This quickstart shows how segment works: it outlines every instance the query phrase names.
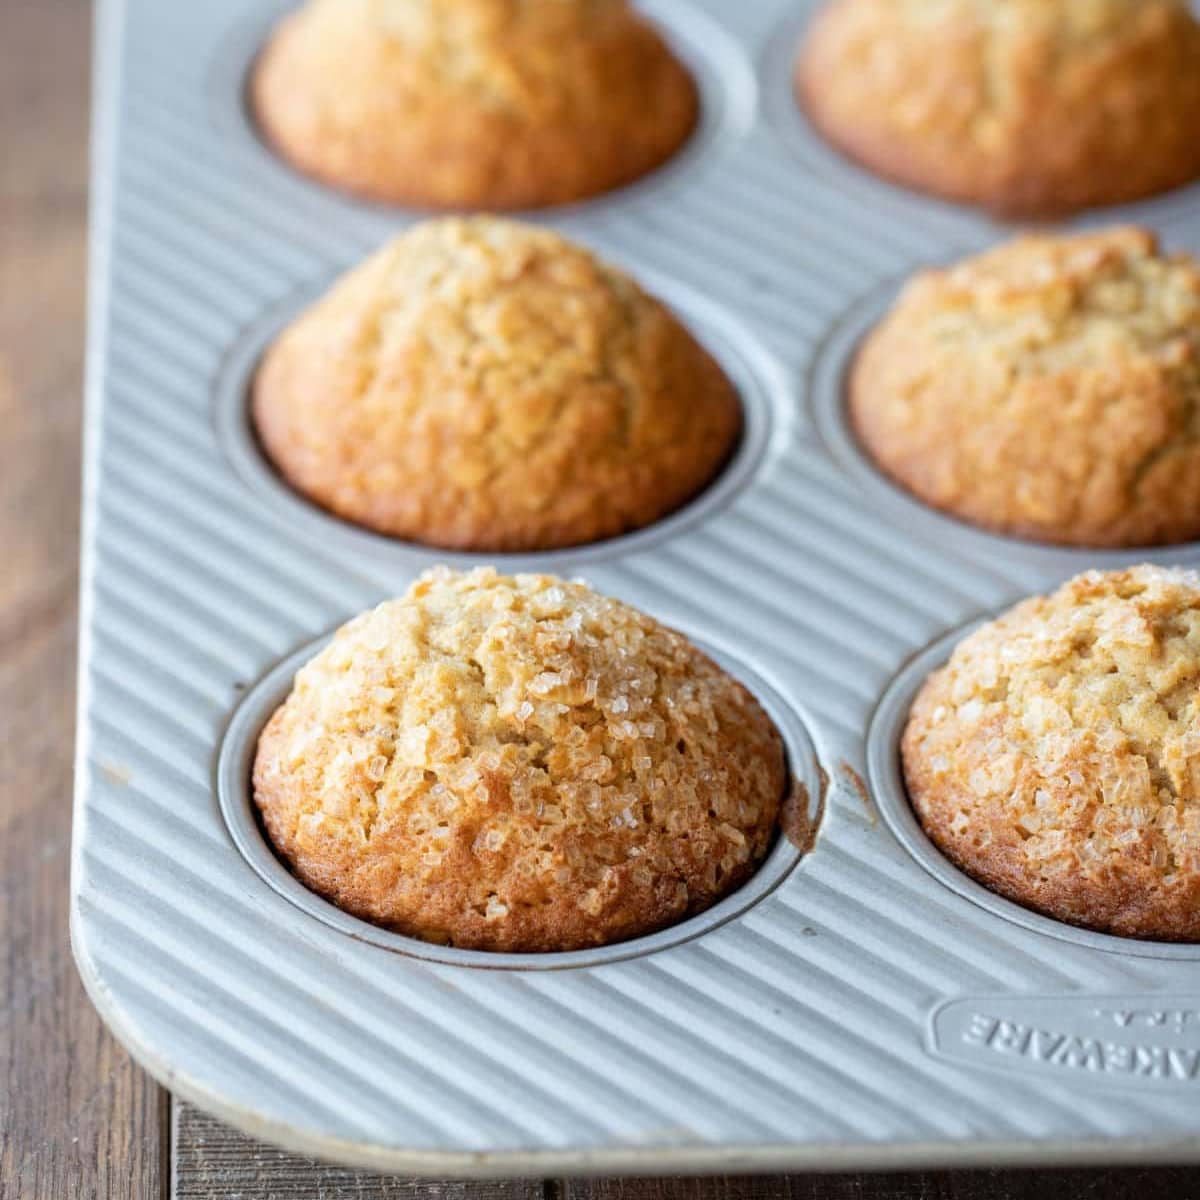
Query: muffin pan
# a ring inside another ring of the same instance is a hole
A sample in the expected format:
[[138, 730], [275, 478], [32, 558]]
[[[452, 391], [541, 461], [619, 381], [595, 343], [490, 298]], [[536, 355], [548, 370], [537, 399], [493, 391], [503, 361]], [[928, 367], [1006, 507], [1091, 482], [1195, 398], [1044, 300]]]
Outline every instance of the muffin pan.
[[[707, 115], [695, 143], [660, 174], [597, 201], [534, 215], [628, 268], [683, 314], [742, 387], [749, 432], [740, 458], [693, 506], [646, 532], [581, 550], [492, 561], [576, 574], [694, 635], [752, 687], [784, 731], [794, 774], [824, 811], [817, 843], [802, 857], [784, 840], [749, 884], [712, 910], [661, 934], [586, 954], [533, 960], [446, 952], [366, 927], [308, 896], [266, 852], [245, 800], [245, 760], [258, 726], [312, 640], [357, 611], [399, 592], [423, 566], [466, 558], [385, 542], [312, 510], [270, 476], [244, 426], [245, 384], [267, 336], [296, 305], [417, 215], [354, 202], [293, 175], [252, 136], [241, 103], [246, 68], [280, 4], [224, 0], [191, 6], [108, 0], [99, 13], [83, 608], [72, 936], [82, 975], [103, 1016], [140, 1061], [172, 1090], [250, 1132], [302, 1151], [381, 1168], [449, 1175], [710, 1171], [1200, 1158], [1200, 1109], [1179, 1100], [1200, 1085], [1200, 952], [1067, 930], [985, 893], [941, 861], [914, 825], [899, 784], [894, 747], [908, 697], [963, 625], [1089, 566], [1153, 559], [1200, 564], [1200, 547], [1096, 555], [1035, 547], [971, 530], [900, 497], [846, 441], [839, 382], [859, 337], [899, 277], [1006, 236], [1009, 230], [969, 211], [907, 195], [833, 159], [784, 105], [788, 60], [811, 6], [792, 0], [654, 0], [643, 5], [699, 72]], [[1200, 187], [1078, 221], [1143, 220], [1177, 247], [1200, 237]]]

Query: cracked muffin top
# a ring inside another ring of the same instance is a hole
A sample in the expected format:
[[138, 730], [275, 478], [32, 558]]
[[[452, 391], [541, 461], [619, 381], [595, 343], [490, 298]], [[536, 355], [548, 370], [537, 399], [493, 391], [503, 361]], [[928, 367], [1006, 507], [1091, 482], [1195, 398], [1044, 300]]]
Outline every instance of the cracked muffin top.
[[1125, 228], [1077, 236], [1028, 236], [948, 269], [921, 273], [861, 348], [849, 380], [850, 415], [861, 442], [884, 470], [924, 502], [994, 531], [1053, 543], [1111, 547], [1174, 543], [1200, 537], [1200, 267], [1191, 257], [1165, 257], [1151, 233]]
[[735, 448], [741, 432], [741, 404], [723, 371], [673, 315], [628, 278], [552, 233], [492, 217], [432, 221], [408, 231], [347, 276], [277, 339], [260, 367], [254, 386], [253, 413], [261, 442], [278, 469], [297, 490], [346, 519], [399, 538], [456, 549], [523, 551], [569, 546], [611, 537], [654, 522], [684, 504], [713, 480]]
[[931, 839], [966, 872], [1017, 902], [1064, 921], [1128, 936], [1165, 940], [1200, 941], [1200, 573], [1142, 566], [1117, 572], [1089, 572], [1068, 582], [1051, 596], [1029, 599], [960, 642], [946, 667], [931, 675], [914, 704], [901, 747], [912, 805]]
[[423, 575], [405, 595], [353, 620], [296, 676], [294, 689], [261, 734], [253, 774], [254, 796], [275, 847], [304, 883], [350, 913], [411, 936], [460, 947], [521, 952], [564, 950], [611, 943], [647, 933], [705, 909], [748, 877], [772, 844], [787, 776], [781, 737], [753, 696], [685, 638], [633, 608], [576, 583], [533, 574], [506, 578], [487, 568], [460, 575], [442, 568]]
[[685, 143], [697, 123], [699, 107], [694, 81], [654, 29], [624, 0], [311, 0], [281, 22], [260, 57], [251, 84], [251, 100], [261, 129], [278, 151], [299, 169], [329, 183], [375, 199], [430, 208], [526, 208], [574, 201], [628, 183], [663, 163]]
[[806, 39], [796, 69], [798, 95], [813, 123], [838, 149], [878, 173], [908, 187], [1017, 216], [1052, 216], [1090, 206], [1124, 202], [1161, 192], [1200, 176], [1200, 26], [1182, 0], [834, 0], [819, 14]]

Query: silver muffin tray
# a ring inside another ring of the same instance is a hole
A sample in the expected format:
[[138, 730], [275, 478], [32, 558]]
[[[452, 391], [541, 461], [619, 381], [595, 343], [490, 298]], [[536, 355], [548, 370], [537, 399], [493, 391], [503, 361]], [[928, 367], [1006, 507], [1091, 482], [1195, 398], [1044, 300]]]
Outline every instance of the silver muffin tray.
[[[1012, 231], [969, 211], [899, 191], [843, 162], [810, 133], [789, 95], [790, 60], [812, 5], [790, 0], [653, 0], [645, 5], [697, 71], [706, 104], [703, 125], [685, 154], [651, 178], [602, 200], [534, 215], [631, 270], [684, 315], [740, 384], [750, 430], [735, 464], [702, 499], [653, 529], [575, 552], [487, 558], [501, 566], [575, 574], [689, 632], [752, 686], [785, 732], [793, 772], [824, 811], [817, 844], [804, 856], [783, 839], [754, 881], [706, 914], [652, 937], [575, 955], [497, 956], [436, 948], [363, 925], [304, 891], [266, 850], [248, 805], [246, 761], [258, 729], [314, 640], [437, 561], [482, 561], [400, 545], [344, 525], [298, 500], [263, 465], [245, 424], [245, 384], [270, 334], [330, 279], [419, 215], [357, 203], [296, 176], [258, 143], [242, 102], [247, 69], [282, 5], [274, 0], [104, 0], [98, 19], [83, 596], [72, 937], [83, 979], [103, 1016], [140, 1062], [174, 1092], [249, 1132], [294, 1149], [367, 1166], [441, 1175], [647, 1173], [1200, 1159], [1200, 947], [1135, 942], [1071, 929], [998, 899], [947, 866], [912, 821], [897, 774], [896, 743], [908, 700], [963, 626], [1087, 567], [1145, 560], [1200, 563], [1198, 545], [1150, 554], [1065, 552], [991, 537], [929, 511], [894, 489], [863, 460], [843, 421], [840, 380], [858, 339], [911, 270], [994, 243]], [[1136, 220], [1160, 229], [1171, 246], [1200, 250], [1200, 187], [1122, 210], [1089, 214], [1075, 224]]]

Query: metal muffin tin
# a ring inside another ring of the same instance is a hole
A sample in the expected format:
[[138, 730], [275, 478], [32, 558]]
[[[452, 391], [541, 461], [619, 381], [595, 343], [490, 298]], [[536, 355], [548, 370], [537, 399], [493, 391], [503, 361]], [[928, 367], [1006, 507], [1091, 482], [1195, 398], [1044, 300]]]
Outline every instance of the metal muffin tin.
[[[1200, 564], [1200, 546], [1114, 554], [1056, 550], [995, 538], [923, 509], [880, 478], [853, 445], [841, 411], [841, 378], [858, 339], [906, 273], [1006, 238], [1011, 231], [967, 210], [899, 191], [840, 160], [810, 132], [790, 99], [790, 60], [812, 6], [795, 0], [653, 0], [644, 5], [695, 68], [704, 95], [704, 124], [685, 154], [651, 178], [594, 202], [533, 214], [633, 271], [680, 311], [741, 385], [750, 433], [736, 462], [711, 492], [657, 528], [575, 552], [495, 558], [499, 566], [574, 573], [688, 631], [748, 681], [785, 731], [793, 773], [825, 807], [818, 842], [804, 857], [782, 840], [758, 877], [715, 909], [668, 932], [591, 953], [520, 958], [444, 951], [366, 927], [304, 892], [264, 848], [245, 796], [247, 756], [258, 728], [305, 650], [341, 620], [399, 591], [427, 564], [481, 560], [398, 545], [341, 524], [288, 493], [259, 461], [245, 422], [245, 387], [263, 344], [300, 302], [419, 215], [355, 202], [295, 175], [258, 142], [243, 107], [245, 73], [282, 3], [212, 0], [200, 5], [104, 0], [98, 19], [84, 566], [72, 938], [83, 978], [103, 1016], [140, 1061], [172, 1090], [246, 1130], [295, 1149], [364, 1165], [440, 1175], [712, 1171], [1200, 1158], [1200, 950], [1077, 932], [1004, 902], [959, 875], [928, 845], [908, 810], [896, 770], [896, 740], [912, 690], [949, 651], [955, 630], [1086, 567], [1152, 559]], [[1200, 249], [1200, 187], [1125, 209], [1085, 215], [1076, 225], [1134, 219], [1162, 230], [1170, 245]]]

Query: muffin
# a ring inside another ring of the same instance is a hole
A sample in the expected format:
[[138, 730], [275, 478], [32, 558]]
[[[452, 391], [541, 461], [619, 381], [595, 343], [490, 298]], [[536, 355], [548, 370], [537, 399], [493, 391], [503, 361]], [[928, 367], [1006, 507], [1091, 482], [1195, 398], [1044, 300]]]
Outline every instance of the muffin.
[[785, 760], [779, 733], [751, 695], [684, 637], [619, 601], [599, 595], [582, 584], [534, 574], [505, 577], [483, 568], [463, 575], [439, 568], [421, 577], [405, 595], [353, 620], [296, 676], [294, 689], [260, 736], [253, 773], [254, 797], [273, 845], [305, 884], [355, 916], [427, 941], [494, 951], [559, 951], [617, 942], [659, 929], [710, 906], [749, 877], [771, 845], [786, 784]]
[[1142, 566], [1117, 572], [1082, 574], [1048, 597], [1033, 597], [961, 641], [945, 667], [931, 675], [914, 702], [902, 743], [903, 767], [914, 810], [932, 841], [961, 869], [1009, 899], [1063, 921], [1134, 938], [1200, 941], [1200, 573]]
[[849, 413], [860, 442], [886, 474], [928, 504], [996, 532], [1063, 545], [1116, 547], [1180, 542], [1200, 536], [1200, 267], [1190, 257], [1164, 257], [1152, 233], [1125, 228], [1079, 236], [1029, 236], [951, 268], [920, 273], [860, 350], [849, 379]]
[[251, 101], [259, 126], [278, 152], [300, 170], [333, 185], [378, 200], [425, 207], [508, 209], [566, 203], [632, 182], [672, 157], [688, 139], [698, 121], [698, 89], [657, 32], [623, 0], [311, 0], [280, 23], [261, 55], [251, 80]]
[[413, 228], [352, 272], [278, 337], [265, 356], [253, 385], [252, 414], [264, 452], [292, 487], [340, 517], [394, 537], [460, 550], [529, 551], [571, 546], [611, 537], [650, 524], [682, 506], [713, 480], [738, 444], [741, 428], [741, 402], [723, 371], [670, 312], [629, 279], [553, 233], [494, 218], [446, 218]]
[[1091, 206], [1125, 202], [1168, 190], [1200, 176], [1200, 27], [1183, 0], [834, 0], [819, 15], [807, 37], [795, 70], [799, 99], [814, 125], [836, 148], [878, 174], [915, 189], [1017, 216], [1052, 216]]

